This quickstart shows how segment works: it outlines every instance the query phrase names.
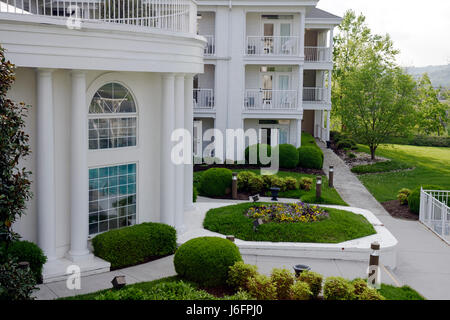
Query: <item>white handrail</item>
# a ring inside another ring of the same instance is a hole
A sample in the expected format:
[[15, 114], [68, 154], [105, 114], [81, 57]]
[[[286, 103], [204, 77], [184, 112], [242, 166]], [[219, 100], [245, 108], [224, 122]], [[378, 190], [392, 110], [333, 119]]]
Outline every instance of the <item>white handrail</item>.
[[0, 13], [16, 14], [18, 15], [29, 14], [53, 18], [78, 20], [82, 21], [123, 24], [185, 32], [193, 32], [190, 19], [193, 13], [192, 0], [71, 0], [3, 0], [5, 5], [0, 6]]
[[330, 100], [329, 96], [329, 92], [327, 88], [317, 87], [304, 87], [303, 90], [303, 100], [304, 102], [313, 103], [320, 103], [329, 102]]
[[298, 110], [297, 97], [297, 90], [275, 90], [253, 89], [247, 89], [245, 94], [244, 105], [244, 109], [248, 111], [267, 110]]
[[329, 47], [316, 47], [306, 46], [305, 49], [305, 61], [308, 62], [331, 62], [331, 51]]
[[214, 90], [212, 89], [194, 88], [193, 91], [193, 95], [194, 109], [209, 110], [215, 109], [214, 108], [215, 104], [214, 99]]
[[287, 56], [298, 55], [298, 44], [299, 38], [295, 36], [247, 36], [246, 51], [246, 55], [276, 55]]
[[450, 191], [444, 190], [425, 190], [421, 189], [420, 198], [419, 220], [450, 245], [450, 210], [449, 206], [450, 202]]

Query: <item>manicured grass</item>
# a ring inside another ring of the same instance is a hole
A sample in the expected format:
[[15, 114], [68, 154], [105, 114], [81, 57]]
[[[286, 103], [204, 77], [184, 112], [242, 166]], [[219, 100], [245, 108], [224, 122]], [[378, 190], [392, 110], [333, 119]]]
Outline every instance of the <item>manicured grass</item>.
[[205, 229], [227, 235], [233, 235], [239, 239], [251, 241], [292, 242], [325, 243], [337, 243], [366, 236], [371, 235], [376, 233], [373, 227], [362, 215], [358, 215], [345, 211], [333, 209], [325, 209], [329, 214], [329, 218], [320, 222], [308, 223], [277, 223], [273, 222], [264, 224], [259, 227], [257, 232], [253, 232], [253, 220], [245, 216], [246, 211], [256, 204], [250, 203], [241, 204], [213, 209], [207, 212], [203, 225]]
[[[403, 188], [413, 189], [422, 185], [431, 184], [438, 185], [450, 190], [450, 148], [430, 147], [422, 147], [406, 145], [381, 145], [377, 151], [376, 155], [382, 156], [415, 168], [412, 170], [365, 175], [358, 176], [359, 178], [366, 187], [374, 196], [380, 202], [395, 200], [398, 191]], [[368, 152], [368, 148], [364, 146], [359, 146], [359, 151]]]
[[394, 160], [389, 161], [381, 162], [369, 165], [364, 165], [356, 166], [351, 169], [351, 171], [357, 174], [375, 173], [388, 172], [389, 172], [397, 170], [403, 170], [412, 168], [412, 165], [408, 165], [408, 164], [400, 161]]
[[[322, 176], [322, 199], [316, 199], [315, 194], [316, 176], [312, 175], [294, 172], [282, 171], [277, 172], [277, 176], [285, 178], [288, 177], [294, 177], [297, 181], [297, 190], [291, 190], [279, 193], [279, 197], [284, 198], [298, 199], [306, 203], [330, 204], [347, 206], [347, 203], [344, 202], [336, 190], [328, 187], [328, 179], [326, 176]], [[313, 185], [310, 191], [300, 190], [298, 183], [302, 177], [306, 177], [314, 179]], [[194, 172], [194, 185], [199, 191], [199, 186], [198, 186], [202, 172]], [[260, 175], [260, 170], [241, 170], [237, 169], [232, 171], [238, 172], [243, 171], [249, 171], [253, 172], [258, 175]], [[269, 195], [270, 193], [266, 194]]]
[[410, 287], [409, 286], [397, 287], [390, 285], [385, 284], [381, 284], [381, 287], [379, 291], [381, 295], [382, 295], [388, 300], [424, 300], [426, 299], [422, 296], [416, 291]]

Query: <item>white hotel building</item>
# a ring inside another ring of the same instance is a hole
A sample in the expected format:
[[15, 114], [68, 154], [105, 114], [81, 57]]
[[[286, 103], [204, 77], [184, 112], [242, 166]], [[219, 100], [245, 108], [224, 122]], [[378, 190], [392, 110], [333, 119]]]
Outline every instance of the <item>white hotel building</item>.
[[[329, 121], [331, 106], [331, 82], [333, 39], [333, 29], [340, 23], [341, 18], [316, 8], [318, 1], [270, 0], [198, 0], [198, 33], [206, 38], [208, 42], [205, 52], [205, 72], [194, 77], [194, 131], [199, 133], [215, 127], [222, 132], [226, 129], [257, 129], [259, 142], [264, 141], [269, 131], [263, 129], [278, 129], [279, 143], [288, 143], [300, 147], [301, 130], [307, 132], [324, 141], [329, 140]], [[210, 142], [200, 140], [197, 134], [194, 138], [194, 150], [197, 156]], [[267, 143], [273, 143], [268, 136]], [[238, 151], [238, 156], [242, 156], [243, 152]]]
[[0, 42], [7, 58], [16, 65], [16, 81], [8, 94], [11, 99], [31, 106], [26, 122], [32, 153], [22, 164], [31, 171], [33, 197], [24, 216], [13, 227], [23, 238], [37, 243], [49, 259], [44, 268], [44, 282], [64, 279], [67, 266], [76, 263], [84, 274], [108, 271], [110, 264], [92, 255], [89, 240], [98, 233], [148, 221], [162, 222], [176, 227], [179, 233], [184, 231], [183, 212], [192, 206], [192, 164], [175, 165], [171, 160], [172, 132], [177, 128], [185, 128], [191, 131], [201, 122], [203, 130], [213, 127], [223, 130], [237, 128], [276, 128], [280, 130], [280, 141], [299, 146], [301, 129], [307, 131], [324, 140], [329, 138], [325, 126], [330, 108], [330, 77], [333, 28], [339, 23], [340, 18], [316, 9], [314, 0], [284, 1], [247, 0], [242, 1], [146, 0], [9, 0], [0, 3]]

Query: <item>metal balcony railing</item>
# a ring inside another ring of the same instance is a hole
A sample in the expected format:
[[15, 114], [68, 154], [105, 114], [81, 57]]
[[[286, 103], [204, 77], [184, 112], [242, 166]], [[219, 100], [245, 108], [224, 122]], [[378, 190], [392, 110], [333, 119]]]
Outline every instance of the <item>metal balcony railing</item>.
[[304, 102], [313, 103], [325, 103], [330, 102], [329, 93], [328, 89], [327, 88], [315, 87], [304, 87], [303, 90], [303, 100]]
[[329, 47], [307, 47], [309, 46], [305, 47], [305, 61], [308, 62], [330, 62], [332, 61], [331, 56], [331, 51]]
[[207, 56], [211, 56], [215, 55], [215, 37], [212, 35], [201, 35], [206, 38], [207, 42], [207, 43], [204, 50], [204, 55]]
[[182, 32], [189, 32], [193, 33], [191, 20], [193, 12], [192, 0], [73, 0], [1, 0], [6, 4], [1, 6], [0, 13], [41, 16], [58, 19], [71, 19], [72, 23], [79, 21], [83, 21], [131, 25]]
[[287, 111], [293, 111], [298, 109], [297, 98], [297, 90], [274, 90], [252, 89], [247, 89], [245, 94], [244, 105], [244, 109], [247, 111], [259, 111], [263, 110], [270, 111], [282, 110]]
[[285, 56], [289, 56], [298, 55], [298, 37], [292, 36], [248, 36], [247, 39], [246, 50], [246, 54], [251, 56], [258, 55], [262, 56], [267, 55]]
[[214, 99], [214, 90], [212, 89], [201, 89], [195, 88], [197, 89], [193, 89], [193, 94], [194, 110], [213, 110], [215, 106]]

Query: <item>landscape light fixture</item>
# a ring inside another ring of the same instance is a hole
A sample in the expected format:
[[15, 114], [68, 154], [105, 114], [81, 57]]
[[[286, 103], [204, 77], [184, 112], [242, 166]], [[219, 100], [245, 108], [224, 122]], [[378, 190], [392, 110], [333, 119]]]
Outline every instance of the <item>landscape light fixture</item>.
[[259, 201], [259, 195], [257, 194], [252, 196], [253, 202], [255, 202]]
[[111, 282], [113, 286], [114, 289], [119, 289], [123, 288], [126, 284], [125, 277], [124, 275], [120, 275], [115, 277], [114, 277], [112, 281]]
[[261, 218], [257, 218], [259, 219], [255, 219], [253, 223], [253, 228], [254, 232], [257, 232], [258, 231], [258, 227], [263, 224], [263, 222]]

